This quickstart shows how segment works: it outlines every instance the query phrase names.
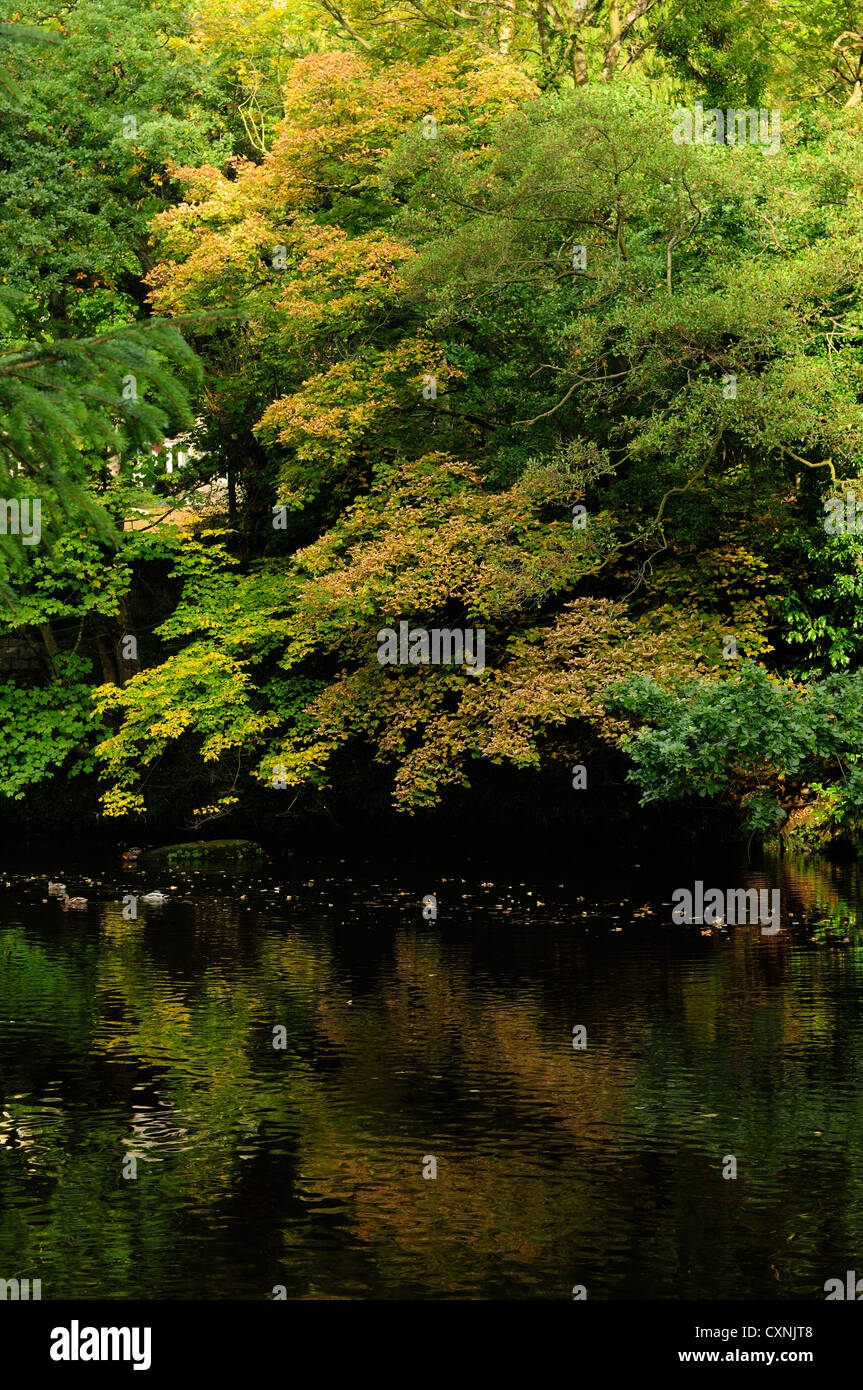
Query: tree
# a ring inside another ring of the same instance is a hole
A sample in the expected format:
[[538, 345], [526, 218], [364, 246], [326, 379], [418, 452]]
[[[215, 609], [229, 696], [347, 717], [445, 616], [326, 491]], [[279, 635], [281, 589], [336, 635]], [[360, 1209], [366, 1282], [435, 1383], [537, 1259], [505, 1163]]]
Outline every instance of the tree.
[[[187, 391], [180, 378], [194, 379], [195, 362], [176, 325], [159, 320], [116, 327], [89, 337], [22, 339], [18, 314], [25, 293], [5, 288], [0, 299], [0, 330], [7, 346], [0, 359], [0, 577], [5, 605], [0, 630], [4, 638], [20, 638], [41, 655], [44, 670], [22, 690], [14, 681], [0, 683], [8, 735], [0, 777], [1, 792], [16, 799], [62, 764], [70, 771], [91, 770], [95, 735], [87, 685], [91, 664], [81, 645], [86, 618], [94, 612], [119, 614], [128, 591], [128, 566], [122, 584], [106, 559], [120, 544], [108, 495], [121, 489], [107, 464], [163, 439], [169, 428], [191, 421]], [[80, 617], [77, 639], [71, 651], [61, 649], [51, 624], [60, 616]], [[6, 26], [2, 36], [7, 43], [41, 44], [41, 35]], [[27, 99], [14, 81], [5, 87], [7, 100], [17, 107]]]

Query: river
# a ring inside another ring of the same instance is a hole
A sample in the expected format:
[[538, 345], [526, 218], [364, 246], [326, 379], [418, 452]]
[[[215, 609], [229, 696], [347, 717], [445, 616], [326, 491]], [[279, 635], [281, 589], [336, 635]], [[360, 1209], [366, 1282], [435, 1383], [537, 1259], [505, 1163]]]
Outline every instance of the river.
[[[408, 861], [286, 857], [252, 877], [156, 876], [56, 857], [0, 876], [0, 1278], [40, 1278], [42, 1298], [168, 1299], [570, 1299], [582, 1289], [589, 1299], [822, 1299], [825, 1281], [863, 1264], [863, 1040], [859, 870], [816, 862], [686, 864], [669, 847], [668, 864], [602, 863], [593, 856]], [[714, 929], [671, 922], [671, 894], [699, 877], [707, 884], [781, 887], [782, 928], [775, 936], [751, 925]], [[85, 911], [64, 911], [46, 890], [49, 875], [89, 898]], [[127, 901], [157, 886], [172, 900], [160, 908]], [[437, 919], [423, 919], [423, 895], [437, 897]]]

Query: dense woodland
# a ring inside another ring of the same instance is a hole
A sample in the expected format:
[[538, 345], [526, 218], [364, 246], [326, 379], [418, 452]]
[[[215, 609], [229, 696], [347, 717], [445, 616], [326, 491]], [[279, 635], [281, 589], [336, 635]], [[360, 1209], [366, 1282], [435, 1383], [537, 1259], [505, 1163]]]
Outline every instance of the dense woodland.
[[[732, 833], [809, 848], [856, 844], [863, 815], [863, 537], [855, 500], [863, 497], [863, 2], [825, 0], [205, 0], [200, 4], [74, 0], [6, 9], [0, 36], [0, 465], [5, 508], [41, 505], [41, 537], [0, 534], [0, 817], [9, 828], [57, 826], [139, 841], [168, 826], [222, 834], [268, 825], [284, 837], [303, 827], [347, 822], [545, 824], [719, 813]], [[380, 665], [376, 633], [400, 624], [486, 630], [486, 667]], [[781, 139], [678, 143], [679, 110], [760, 110]]]

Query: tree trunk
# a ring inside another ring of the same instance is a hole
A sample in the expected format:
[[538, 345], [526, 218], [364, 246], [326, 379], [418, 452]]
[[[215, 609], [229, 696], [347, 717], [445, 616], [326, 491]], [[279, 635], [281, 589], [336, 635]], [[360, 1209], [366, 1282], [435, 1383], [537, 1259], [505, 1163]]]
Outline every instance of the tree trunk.
[[229, 520], [232, 525], [236, 522], [237, 507], [236, 477], [233, 460], [229, 458], [227, 466], [227, 476], [228, 510]]
[[505, 8], [513, 13], [503, 18], [500, 24], [498, 33], [499, 51], [504, 56], [508, 55], [510, 45], [513, 35], [516, 4], [516, 0], [503, 0]]
[[103, 679], [106, 684], [119, 684], [117, 672], [108, 643], [102, 635], [97, 635], [96, 640], [96, 645], [102, 671]]
[[135, 657], [127, 657], [123, 656], [123, 637], [130, 636], [135, 636], [128, 597], [124, 596], [119, 602], [119, 612], [123, 633], [118, 649], [117, 665], [118, 671], [128, 678], [136, 674], [140, 669], [140, 661], [137, 649], [137, 639], [135, 646]]
[[548, 34], [546, 10], [546, 0], [538, 0], [536, 14], [537, 25], [544, 77], [547, 79], [551, 66], [550, 48]]
[[586, 56], [582, 37], [580, 31], [572, 38], [571, 59], [574, 80], [576, 86], [588, 85], [589, 79]]
[[43, 623], [39, 625], [39, 631], [47, 657], [49, 667], [53, 675], [56, 673], [55, 658], [59, 653], [59, 648], [50, 625], [50, 623]]
[[603, 81], [611, 81], [618, 62], [622, 45], [619, 0], [609, 0], [608, 32], [609, 40], [606, 50], [602, 74]]

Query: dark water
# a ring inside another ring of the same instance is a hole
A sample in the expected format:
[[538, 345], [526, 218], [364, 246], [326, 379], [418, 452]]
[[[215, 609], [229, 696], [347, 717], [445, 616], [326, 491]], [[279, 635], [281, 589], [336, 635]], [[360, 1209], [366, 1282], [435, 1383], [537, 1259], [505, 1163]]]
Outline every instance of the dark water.
[[[60, 862], [39, 865], [90, 896], [87, 911], [63, 913], [37, 873], [0, 878], [0, 1278], [41, 1278], [42, 1297], [215, 1299], [312, 1298], [568, 1298], [582, 1284], [590, 1298], [823, 1299], [824, 1281], [863, 1267], [863, 961], [858, 872], [809, 863], [722, 871], [580, 865], [574, 853], [565, 866], [519, 869], [336, 863], [281, 867], [281, 877], [148, 880], [137, 874], [86, 875]], [[752, 924], [705, 935], [670, 922], [670, 893], [698, 876], [717, 886], [782, 885], [783, 929], [773, 938]], [[176, 903], [123, 920], [121, 894], [174, 883]], [[438, 920], [422, 920], [421, 897], [437, 893]], [[573, 1026], [587, 1027], [587, 1049], [573, 1049]], [[722, 1178], [728, 1155], [737, 1158], [737, 1179]]]

